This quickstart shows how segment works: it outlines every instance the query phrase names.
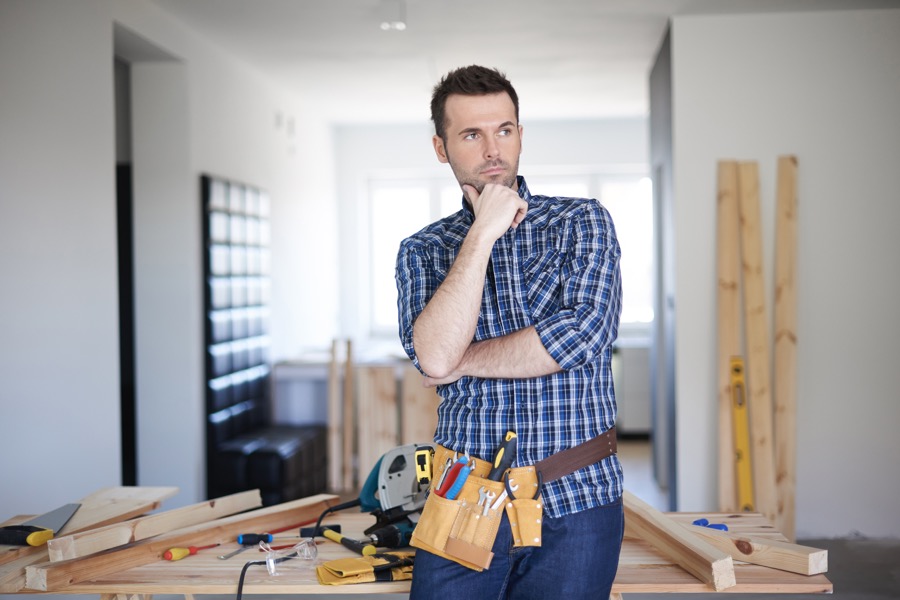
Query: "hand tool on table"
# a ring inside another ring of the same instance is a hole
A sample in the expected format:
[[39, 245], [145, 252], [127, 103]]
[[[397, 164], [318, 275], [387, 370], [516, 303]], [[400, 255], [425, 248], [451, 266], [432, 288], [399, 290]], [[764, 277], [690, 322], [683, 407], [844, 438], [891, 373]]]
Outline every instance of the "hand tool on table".
[[512, 431], [507, 431], [505, 439], [496, 452], [492, 461], [492, 467], [487, 478], [494, 481], [500, 481], [505, 471], [510, 468], [516, 458], [517, 450], [517, 434]]
[[165, 560], [174, 561], [180, 560], [190, 555], [195, 555], [199, 551], [219, 546], [219, 543], [212, 544], [203, 546], [175, 547], [169, 549], [163, 553], [163, 557]]
[[364, 556], [376, 554], [376, 549], [374, 545], [352, 539], [337, 533], [327, 527], [323, 527], [323, 534], [326, 538], [336, 542], [357, 553]]
[[64, 527], [81, 505], [76, 503], [66, 505], [17, 525], [12, 525], [0, 527], [0, 544], [24, 546], [42, 546]]
[[311, 533], [322, 535], [321, 530], [326, 528], [339, 531], [339, 527], [333, 526], [322, 527], [322, 520], [330, 513], [357, 506], [364, 512], [368, 512], [375, 517], [375, 523], [363, 532], [375, 543], [388, 545], [408, 540], [425, 503], [428, 485], [420, 483], [417, 473], [417, 455], [423, 451], [431, 454], [434, 450], [434, 445], [413, 443], [394, 448], [382, 455], [371, 470], [356, 499], [329, 507], [320, 515]]
[[728, 526], [723, 523], [711, 523], [705, 518], [699, 518], [692, 522], [693, 525], [698, 526], [705, 527], [722, 531], [728, 531]]
[[256, 546], [261, 542], [271, 543], [273, 540], [273, 534], [279, 533], [290, 530], [299, 528], [314, 521], [306, 521], [306, 522], [294, 524], [287, 526], [278, 528], [265, 533], [244, 533], [237, 536], [236, 541], [243, 546], [227, 554], [219, 555], [218, 558], [224, 560], [228, 559], [238, 554], [251, 547]]

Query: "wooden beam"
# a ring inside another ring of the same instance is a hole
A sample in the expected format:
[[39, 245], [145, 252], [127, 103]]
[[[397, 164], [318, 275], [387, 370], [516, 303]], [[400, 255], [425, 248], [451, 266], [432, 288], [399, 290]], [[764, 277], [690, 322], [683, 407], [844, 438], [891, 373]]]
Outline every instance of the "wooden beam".
[[695, 534], [703, 538], [712, 545], [726, 553], [736, 560], [805, 575], [812, 575], [826, 573], [828, 569], [828, 552], [825, 550], [762, 537], [716, 530], [711, 528], [691, 525], [682, 525]]
[[398, 389], [397, 371], [395, 365], [363, 365], [357, 369], [359, 387], [357, 395], [359, 424], [358, 430], [359, 448], [364, 450], [359, 452], [357, 457], [360, 481], [365, 481], [375, 464], [384, 453], [396, 447], [399, 440], [399, 412], [397, 403]]
[[631, 535], [639, 537], [671, 559], [687, 571], [702, 581], [709, 584], [718, 592], [736, 585], [732, 557], [692, 534], [681, 525], [626, 490], [623, 495], [626, 531]]
[[134, 543], [125, 547], [106, 550], [83, 558], [26, 567], [26, 588], [39, 591], [59, 591], [70, 585], [100, 577], [112, 573], [162, 560], [163, 553], [171, 547], [186, 547], [231, 542], [240, 534], [248, 531], [261, 532], [296, 523], [304, 522], [317, 518], [326, 508], [337, 503], [339, 497], [331, 495], [319, 495], [265, 508], [185, 528]]
[[778, 160], [776, 214], [774, 334], [774, 394], [775, 479], [777, 488], [777, 512], [775, 525], [790, 541], [795, 539], [796, 438], [796, 362], [797, 348], [796, 325], [797, 299], [796, 295], [797, 211], [797, 160], [795, 156], [781, 156]]
[[411, 362], [403, 367], [400, 402], [401, 421], [400, 444], [432, 442], [437, 426], [437, 408], [441, 400], [434, 388], [426, 388], [423, 384], [423, 376]]
[[739, 167], [739, 198], [743, 271], [743, 282], [747, 351], [746, 381], [747, 399], [750, 415], [751, 460], [753, 469], [755, 509], [774, 523], [777, 515], [774, 460], [772, 391], [770, 385], [770, 373], [769, 322], [767, 317], [765, 285], [763, 267], [762, 234], [760, 227], [760, 211], [758, 166], [756, 162], [740, 162]]
[[741, 333], [742, 317], [740, 311], [740, 233], [738, 199], [738, 163], [732, 160], [718, 162], [717, 227], [717, 280], [718, 424], [718, 485], [719, 511], [732, 512], [737, 510], [734, 438], [732, 418], [732, 395], [730, 369], [730, 358], [741, 354]]
[[53, 562], [77, 558], [165, 533], [178, 529], [210, 521], [252, 509], [262, 507], [262, 502], [259, 490], [251, 490], [160, 513], [134, 519], [53, 539], [48, 542], [49, 560]]
[[340, 390], [341, 384], [341, 370], [339, 362], [339, 349], [338, 340], [334, 338], [332, 342], [328, 376], [327, 394], [328, 400], [328, 486], [330, 491], [335, 492], [344, 491], [342, 472], [343, 456], [341, 441], [342, 423], [341, 415], [342, 411]]
[[342, 416], [343, 422], [343, 443], [342, 464], [343, 490], [355, 490], [355, 453], [356, 431], [354, 391], [354, 380], [355, 372], [353, 367], [352, 350], [352, 341], [347, 339], [344, 367], [343, 392], [343, 412]]
[[[66, 535], [126, 520], [158, 509], [164, 499], [174, 496], [178, 491], [178, 487], [134, 487], [127, 486], [104, 488], [92, 493], [77, 502], [82, 505], [61, 531], [59, 535]], [[0, 593], [17, 593], [24, 589], [26, 581], [26, 567], [49, 560], [47, 545], [37, 547], [1, 546], [0, 548]]]

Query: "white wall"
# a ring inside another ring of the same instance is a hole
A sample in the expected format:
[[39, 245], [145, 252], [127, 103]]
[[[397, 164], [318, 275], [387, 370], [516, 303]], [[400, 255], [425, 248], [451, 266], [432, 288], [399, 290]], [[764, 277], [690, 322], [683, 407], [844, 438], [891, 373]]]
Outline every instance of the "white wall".
[[895, 314], [900, 290], [900, 271], [894, 263], [900, 254], [900, 199], [896, 179], [900, 142], [900, 10], [739, 16], [677, 17], [672, 22], [674, 157], [677, 293], [678, 510], [709, 510], [715, 507], [716, 400], [715, 349], [715, 235], [716, 161], [725, 157], [759, 161], [766, 273], [771, 321], [776, 156], [792, 152], [799, 160], [798, 281], [797, 537], [840, 536], [856, 532], [876, 536], [900, 536], [895, 500], [900, 494], [900, 438], [895, 431], [900, 420], [900, 370], [895, 366], [900, 323]]
[[[145, 0], [124, 3], [105, 0], [3, 0], [0, 5], [0, 269], [3, 282], [0, 307], [0, 423], [4, 424], [6, 457], [0, 461], [0, 516], [41, 512], [120, 482], [118, 327], [113, 86], [113, 27], [119, 24], [178, 60], [162, 65], [142, 64], [135, 69], [135, 120], [152, 112], [147, 102], [164, 101], [170, 118], [148, 133], [148, 123], [136, 127], [135, 149], [157, 153], [135, 168], [135, 178], [145, 181], [135, 192], [142, 211], [136, 226], [136, 282], [143, 299], [138, 301], [139, 485], [178, 485], [182, 492], [164, 505], [169, 508], [198, 501], [204, 492], [201, 477], [203, 434], [202, 334], [200, 265], [200, 173], [208, 172], [265, 188], [272, 197], [273, 279], [279, 282], [273, 313], [274, 337], [274, 358], [290, 354], [308, 338], [327, 338], [336, 328], [336, 288], [328, 274], [336, 272], [335, 210], [328, 131], [298, 99], [201, 39]], [[293, 135], [286, 125], [294, 117]]]
[[112, 66], [112, 26], [79, 3], [59, 1], [36, 7], [26, 0], [0, 2], [0, 275], [0, 421], [3, 427], [3, 457], [0, 461], [0, 515], [40, 513], [120, 480], [118, 327]]

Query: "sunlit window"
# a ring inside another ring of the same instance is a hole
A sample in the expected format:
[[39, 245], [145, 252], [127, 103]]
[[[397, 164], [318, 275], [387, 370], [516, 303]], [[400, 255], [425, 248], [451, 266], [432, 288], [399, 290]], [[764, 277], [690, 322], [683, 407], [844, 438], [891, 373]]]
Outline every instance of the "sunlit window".
[[[369, 330], [372, 337], [395, 337], [397, 333], [397, 299], [394, 275], [398, 248], [402, 240], [428, 224], [461, 208], [462, 195], [457, 184], [445, 178], [423, 177], [400, 180], [372, 180], [369, 186], [369, 274], [371, 300], [369, 304]], [[578, 174], [527, 176], [529, 187], [534, 194], [552, 194], [557, 196], [597, 198], [611, 213], [622, 250], [623, 326], [644, 327], [653, 321], [652, 285], [653, 281], [652, 244], [653, 232], [652, 195], [650, 179], [642, 176], [587, 172]]]

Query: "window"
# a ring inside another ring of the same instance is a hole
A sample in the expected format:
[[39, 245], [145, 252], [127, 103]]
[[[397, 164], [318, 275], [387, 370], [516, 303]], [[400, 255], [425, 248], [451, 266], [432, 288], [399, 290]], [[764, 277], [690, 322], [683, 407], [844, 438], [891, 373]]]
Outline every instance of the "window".
[[[370, 299], [367, 318], [369, 335], [373, 338], [397, 338], [397, 301], [394, 275], [398, 248], [402, 240], [430, 223], [460, 209], [462, 196], [456, 181], [445, 177], [423, 176], [403, 179], [372, 179], [369, 184], [367, 263]], [[621, 262], [623, 293], [622, 328], [645, 329], [653, 319], [652, 283], [653, 279], [652, 247], [653, 225], [651, 184], [649, 178], [639, 175], [587, 172], [578, 174], [526, 176], [531, 193], [576, 197], [591, 197], [599, 199], [612, 215], [622, 252]]]

